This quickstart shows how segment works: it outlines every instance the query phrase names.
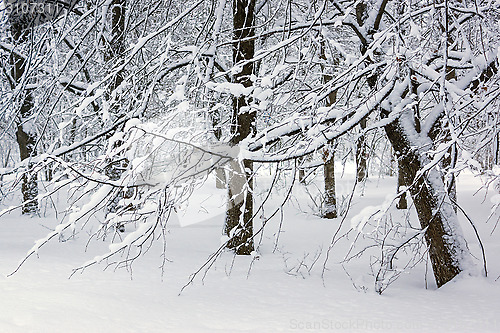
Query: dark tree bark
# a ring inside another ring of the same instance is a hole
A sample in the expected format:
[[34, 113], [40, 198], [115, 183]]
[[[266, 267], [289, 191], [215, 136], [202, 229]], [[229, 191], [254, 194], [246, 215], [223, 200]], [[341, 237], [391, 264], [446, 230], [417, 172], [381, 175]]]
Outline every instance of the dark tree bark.
[[[357, 180], [358, 182], [362, 182], [366, 179], [368, 175], [367, 168], [367, 160], [368, 156], [367, 155], [366, 138], [363, 134], [357, 139], [356, 152], [356, 162], [357, 170], [356, 168]], [[366, 129], [367, 125], [367, 118], [361, 120], [360, 125], [361, 130]]]
[[[405, 173], [406, 169], [404, 165], [403, 166], [404, 161], [398, 155], [398, 177], [397, 190], [398, 194], [401, 190], [401, 187], [407, 187], [411, 185], [414, 179], [414, 175]], [[415, 129], [418, 133], [421, 131], [420, 120], [420, 110], [417, 102], [412, 108], [414, 114], [415, 124]], [[406, 194], [406, 190], [399, 198], [396, 208], [401, 209], [408, 209], [408, 204]], [[418, 85], [412, 78], [410, 80], [411, 93], [416, 96], [418, 92]], [[413, 70], [410, 70], [410, 77], [413, 77], [414, 73]], [[400, 154], [400, 152], [395, 150], [396, 154]]]
[[[104, 45], [104, 60], [111, 70], [113, 66], [118, 60], [122, 58], [125, 51], [125, 36], [126, 0], [113, 0], [110, 5], [111, 13], [111, 32], [107, 40], [104, 36], [102, 40]], [[119, 71], [111, 78], [111, 81], [108, 85], [104, 97], [105, 102], [109, 104], [109, 112], [112, 117], [116, 118], [120, 116], [119, 97], [112, 98], [113, 93], [123, 81], [123, 72]], [[118, 166], [114, 168], [113, 163], [107, 172], [111, 179], [115, 180], [120, 178], [122, 172], [122, 168]], [[108, 133], [107, 138], [111, 137], [113, 133]], [[121, 143], [117, 142], [118, 146]]]
[[[230, 238], [227, 247], [234, 250], [239, 255], [249, 255], [254, 250], [252, 217], [253, 213], [253, 165], [251, 161], [245, 160], [241, 163], [236, 160], [231, 162], [228, 183], [228, 201], [224, 231]], [[255, 49], [254, 39], [242, 41], [243, 39], [254, 36], [254, 22], [255, 0], [233, 0], [233, 34], [235, 42], [233, 46], [233, 64], [243, 63], [241, 71], [233, 75], [233, 82], [241, 84], [245, 87], [250, 87], [252, 83], [250, 77], [254, 70], [254, 62], [246, 62], [254, 57]], [[249, 103], [247, 95], [233, 98], [233, 111], [231, 123], [232, 137], [229, 144], [235, 146], [244, 139], [255, 133], [256, 112], [249, 109]]]
[[[465, 255], [465, 249], [460, 246], [461, 240], [457, 240], [452, 226], [456, 223], [456, 216], [440, 172], [435, 169], [431, 169], [424, 175], [419, 177], [410, 189], [411, 194], [422, 229], [426, 229], [425, 236], [429, 251], [429, 255], [437, 285], [440, 287], [451, 280], [462, 271], [460, 264]], [[385, 127], [386, 133], [398, 157], [400, 172], [406, 177], [403, 182], [408, 183], [414, 180], [417, 174], [428, 162], [424, 156], [410, 144], [400, 123], [396, 120]]]
[[[356, 176], [358, 182], [362, 182], [366, 179], [368, 175], [367, 168], [367, 158], [366, 139], [363, 134], [359, 136], [356, 145], [356, 150], [355, 154], [356, 164]], [[356, 19], [359, 26], [363, 26], [368, 17], [367, 5], [363, 0], [357, 4], [356, 9]], [[377, 80], [376, 74], [368, 78], [368, 84], [371, 89], [375, 87]], [[365, 129], [367, 125], [367, 119], [365, 118], [359, 123], [361, 130]], [[362, 44], [361, 49], [362, 56], [366, 53], [366, 46]]]
[[[413, 128], [407, 123], [404, 131], [401, 123], [402, 117], [385, 127], [386, 133], [395, 151], [404, 183], [413, 185], [409, 189], [422, 229], [426, 229], [425, 236], [437, 286], [440, 287], [450, 281], [463, 270], [462, 266], [468, 259], [470, 255], [459, 230], [458, 220], [454, 203], [454, 189], [450, 190], [450, 183], [445, 180], [442, 171], [432, 168], [416, 180], [417, 173], [430, 163], [428, 150], [436, 146], [438, 135], [443, 135], [441, 120], [444, 115], [434, 121], [434, 124], [427, 136], [429, 144], [426, 148], [411, 143], [407, 135], [421, 135], [420, 120], [418, 116], [418, 109], [413, 109]], [[473, 92], [481, 82], [488, 81], [497, 71], [497, 60], [493, 60], [479, 76], [470, 82], [469, 87]], [[388, 112], [382, 109], [382, 116], [387, 116]], [[447, 136], [446, 127], [444, 131]], [[448, 164], [445, 160], [444, 165]]]
[[[25, 89], [19, 98], [20, 107], [17, 116], [17, 126], [16, 137], [19, 148], [21, 161], [28, 159], [36, 155], [36, 144], [37, 138], [35, 129], [27, 125], [33, 115], [34, 103], [32, 93], [29, 89]], [[21, 189], [24, 203], [22, 209], [22, 214], [35, 214], [39, 212], [38, 203], [35, 199], [38, 194], [37, 176], [36, 172], [29, 173], [25, 172], [22, 176], [22, 180]], [[15, 89], [20, 82], [26, 70], [26, 59], [12, 52], [9, 58], [9, 62], [11, 66], [11, 88]], [[28, 32], [19, 25], [13, 24], [10, 28], [15, 45], [19, 45], [24, 42], [27, 37]], [[32, 165], [28, 164], [28, 169], [31, 169]]]
[[[104, 60], [111, 68], [118, 60], [122, 59], [125, 49], [125, 30], [126, 8], [126, 0], [113, 0], [110, 6], [111, 12], [111, 33], [108, 40], [103, 38], [105, 50], [104, 51]], [[123, 72], [119, 70], [112, 78], [110, 83], [107, 88], [104, 98], [105, 102], [109, 104], [109, 115], [114, 118], [120, 117], [119, 96], [112, 97], [114, 92], [120, 85], [123, 81]], [[120, 179], [124, 171], [128, 167], [129, 161], [124, 157], [114, 161], [110, 160], [105, 172], [109, 179], [115, 181]], [[129, 189], [124, 193], [120, 188], [119, 191], [109, 203], [107, 206], [107, 213], [115, 213], [124, 207], [119, 207], [120, 200], [124, 198], [130, 198], [133, 194], [133, 190]], [[118, 224], [116, 227], [119, 231], [124, 232], [126, 227], [122, 224]], [[116, 149], [123, 143], [120, 141], [114, 143]], [[111, 137], [112, 133], [110, 133], [107, 138]]]
[[325, 185], [323, 217], [329, 219], [333, 219], [338, 217], [337, 205], [336, 194], [335, 171], [334, 162], [334, 146], [329, 145], [330, 149], [325, 149], [324, 170], [324, 181]]
[[[324, 198], [323, 217], [329, 219], [337, 218], [338, 214], [337, 209], [336, 191], [334, 158], [336, 145], [332, 142], [330, 142], [324, 152], [324, 183], [325, 185]], [[333, 91], [327, 96], [326, 107], [331, 106], [336, 102], [337, 92]], [[325, 69], [322, 65], [322, 80], [324, 84], [328, 83], [332, 78], [332, 76], [325, 73]], [[326, 61], [326, 57], [324, 47], [324, 42], [321, 45], [321, 53], [320, 58]]]
[[[105, 40], [105, 53], [104, 58], [106, 62], [115, 61], [122, 58], [125, 50], [125, 35], [124, 37], [125, 30], [126, 8], [126, 0], [113, 0], [111, 4], [111, 31], [110, 40]], [[109, 94], [115, 90], [123, 81], [123, 74], [120, 70], [113, 78], [108, 90]]]
[[[459, 230], [458, 220], [448, 193], [446, 185], [441, 172], [433, 168], [416, 178], [417, 174], [430, 162], [426, 151], [429, 147], [425, 148], [418, 144], [413, 144], [409, 137], [421, 135], [419, 110], [418, 105], [407, 114], [385, 126], [386, 133], [398, 159], [399, 173], [400, 182], [404, 185], [412, 184], [409, 190], [416, 209], [421, 227], [425, 232], [425, 239], [427, 243], [430, 258], [437, 286], [440, 287], [458, 275], [463, 269], [462, 265], [469, 255]], [[366, 22], [366, 5], [362, 0], [356, 8], [356, 18], [360, 26]], [[375, 88], [379, 76], [375, 73], [367, 78], [369, 88]], [[416, 92], [416, 83], [411, 80], [411, 91], [402, 92], [404, 95]], [[381, 113], [382, 117], [386, 117], [390, 112], [382, 108]], [[380, 16], [383, 12], [387, 1], [385, 1], [378, 12]], [[367, 49], [364, 43], [361, 47], [361, 53], [365, 54]], [[374, 31], [378, 30], [380, 21], [374, 23]], [[433, 139], [428, 137], [430, 146], [435, 143]], [[413, 122], [405, 121], [413, 117]]]
[[[398, 158], [398, 173], [397, 186], [397, 190], [398, 194], [400, 192], [402, 187], [404, 186], [405, 187], [411, 185], [412, 180], [414, 179], [407, 179], [409, 175], [405, 175], [403, 166], [401, 165], [402, 161], [402, 160]], [[406, 195], [406, 191], [401, 194], [395, 207], [398, 209], [407, 209], [408, 205]]]

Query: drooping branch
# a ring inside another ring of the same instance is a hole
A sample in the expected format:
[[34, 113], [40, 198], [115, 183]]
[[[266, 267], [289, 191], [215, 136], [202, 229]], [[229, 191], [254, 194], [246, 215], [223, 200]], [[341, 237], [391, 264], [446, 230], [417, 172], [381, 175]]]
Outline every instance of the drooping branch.
[[[349, 131], [370, 114], [377, 109], [380, 104], [391, 92], [396, 81], [391, 80], [373, 96], [357, 104], [351, 108], [346, 108], [330, 107], [322, 116], [295, 116], [265, 130], [246, 142], [243, 147], [245, 158], [260, 162], [273, 162], [294, 159], [311, 153], [322, 147], [330, 141], [334, 140], [343, 135]], [[262, 152], [263, 148], [281, 140], [283, 137], [287, 137], [309, 131], [317, 132], [310, 136], [310, 142], [301, 147], [290, 147], [279, 153], [270, 153]], [[335, 120], [348, 118], [339, 124], [335, 124]]]

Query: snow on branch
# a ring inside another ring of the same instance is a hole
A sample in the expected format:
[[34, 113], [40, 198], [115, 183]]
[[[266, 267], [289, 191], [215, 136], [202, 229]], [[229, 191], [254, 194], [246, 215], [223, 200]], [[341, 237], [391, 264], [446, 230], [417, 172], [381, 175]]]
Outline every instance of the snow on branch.
[[[391, 92], [394, 87], [395, 81], [391, 80], [381, 89], [374, 95], [363, 101], [351, 108], [347, 108], [331, 107], [318, 110], [321, 116], [302, 116], [296, 114], [282, 122], [267, 129], [250, 139], [243, 142], [241, 149], [243, 157], [246, 159], [259, 162], [275, 162], [293, 159], [309, 154], [324, 146], [329, 142], [336, 139], [349, 131], [376, 109], [381, 103]], [[261, 151], [266, 147], [286, 137], [298, 134], [304, 134], [307, 140], [301, 145], [285, 148], [283, 152], [279, 153]], [[346, 117], [349, 119], [332, 125], [331, 123]]]
[[[489, 61], [485, 63], [483, 54], [476, 57], [473, 61], [474, 68], [456, 82], [445, 81], [445, 86], [448, 92], [453, 92], [456, 96], [457, 101], [465, 97], [476, 90], [480, 83], [483, 83], [491, 79], [498, 71], [498, 57], [497, 53], [490, 53], [488, 57]], [[423, 124], [422, 129], [422, 133], [428, 135], [439, 120], [443, 116], [444, 108], [443, 104], [440, 103], [435, 106], [431, 113]], [[427, 69], [420, 74], [432, 81], [438, 82], [439, 73], [425, 66], [422, 67]]]

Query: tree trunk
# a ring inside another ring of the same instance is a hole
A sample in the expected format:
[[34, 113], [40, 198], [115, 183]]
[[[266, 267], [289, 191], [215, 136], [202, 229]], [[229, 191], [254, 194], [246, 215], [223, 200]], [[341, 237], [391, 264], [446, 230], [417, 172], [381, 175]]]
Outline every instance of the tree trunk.
[[[335, 171], [335, 158], [334, 160], [336, 146], [338, 146], [331, 141], [324, 150], [323, 154], [324, 164], [324, 182], [325, 186], [324, 197], [323, 218], [332, 219], [338, 217], [336, 194]], [[328, 96], [326, 102], [327, 107], [331, 106], [336, 102], [337, 96], [337, 91], [333, 91]], [[325, 85], [332, 79], [331, 75], [325, 73], [326, 69], [322, 63], [322, 81]], [[327, 60], [325, 52], [324, 41], [321, 41], [321, 51], [320, 57], [323, 61]], [[333, 59], [336, 66], [338, 63], [337, 59]]]
[[[335, 160], [334, 158], [335, 154], [336, 144], [332, 143], [329, 143], [323, 152], [324, 168], [324, 184], [325, 188], [324, 193], [324, 204], [322, 218], [333, 219], [338, 217], [336, 194], [335, 169]], [[328, 105], [332, 105], [336, 98], [336, 94], [332, 93], [329, 97]]]
[[[362, 182], [366, 179], [368, 175], [367, 168], [367, 156], [366, 139], [364, 134], [361, 134], [357, 141], [356, 153], [357, 179], [358, 182]], [[361, 120], [360, 125], [361, 130], [366, 129], [367, 125], [367, 118]]]
[[[113, 0], [111, 4], [111, 40], [107, 41], [105, 56], [105, 60], [108, 62], [112, 60], [120, 59], [122, 57], [125, 50], [125, 38], [124, 34], [125, 30], [126, 8], [126, 0]], [[114, 77], [112, 82], [108, 89], [109, 93], [115, 90], [123, 81], [123, 72], [118, 72]]]
[[[228, 183], [228, 200], [224, 231], [230, 238], [227, 247], [234, 250], [239, 255], [250, 255], [254, 248], [252, 219], [253, 213], [253, 163], [247, 160], [231, 162]], [[255, 0], [233, 0], [233, 34], [235, 42], [233, 46], [233, 64], [252, 59], [255, 52], [254, 40], [242, 40], [254, 36], [254, 20]], [[255, 133], [256, 112], [248, 108], [249, 103], [246, 96], [233, 97], [233, 111], [231, 125], [232, 138], [229, 143], [234, 147], [245, 138]], [[234, 74], [233, 81], [247, 87], [252, 85], [250, 78], [254, 70], [254, 62], [244, 63], [239, 73]]]
[[[18, 114], [16, 137], [19, 148], [21, 161], [27, 159], [36, 155], [36, 144], [37, 138], [35, 128], [31, 127], [32, 120], [34, 104], [32, 94], [30, 90], [26, 89], [20, 98], [20, 107]], [[22, 209], [22, 214], [34, 214], [38, 213], [38, 202], [34, 199], [38, 196], [37, 176], [36, 172], [30, 173], [24, 172], [22, 176], [22, 182], [21, 189], [24, 203]], [[13, 80], [10, 88], [15, 89], [20, 82], [26, 70], [26, 59], [12, 52], [9, 58], [9, 62], [11, 66], [11, 76]], [[23, 31], [21, 27], [13, 24], [11, 30], [14, 41], [14, 43], [18, 45], [23, 42], [26, 37], [27, 32]], [[31, 169], [32, 165], [28, 163], [27, 168]]]
[[[406, 187], [410, 185], [413, 180], [414, 179], [406, 179], [405, 175], [403, 171], [403, 166], [401, 165], [402, 161], [398, 157], [398, 170], [397, 189], [397, 193], [399, 193], [400, 192], [402, 187]], [[398, 209], [407, 209], [408, 207], [406, 195], [406, 191], [401, 194], [401, 195], [396, 205], [397, 210]]]
[[336, 195], [335, 170], [334, 166], [334, 162], [335, 146], [329, 145], [330, 149], [325, 149], [324, 170], [325, 195], [324, 202], [323, 217], [329, 219], [338, 218]]
[[[104, 60], [110, 67], [122, 57], [125, 50], [125, 38], [126, 0], [113, 0], [110, 6], [111, 12], [111, 34], [109, 35], [110, 41], [103, 38], [104, 44]], [[123, 81], [123, 73], [120, 71], [113, 76], [104, 96], [104, 100], [109, 106], [109, 111], [110, 117], [117, 118], [120, 113], [119, 96], [113, 96], [113, 92], [118, 88]], [[108, 160], [109, 164], [105, 170], [105, 174], [113, 181], [119, 180], [124, 171], [128, 166], [129, 162], [127, 158], [122, 158], [117, 161]], [[112, 200], [110, 200], [106, 208], [107, 213], [115, 213], [120, 210], [119, 203], [122, 198], [131, 198], [134, 190], [128, 189], [125, 193], [121, 190], [115, 194]], [[125, 226], [120, 223], [116, 225], [116, 229], [121, 232], [125, 232]], [[121, 140], [114, 143], [114, 148], [118, 148], [122, 144]], [[107, 136], [108, 140], [112, 135], [112, 132]]]
[[[355, 155], [356, 163], [356, 172], [357, 182], [363, 182], [367, 177], [367, 154], [364, 133], [358, 137], [356, 148], [356, 157]], [[360, 1], [356, 6], [356, 18], [358, 25], [363, 26], [368, 17], [367, 5], [365, 1]], [[377, 75], [373, 75], [367, 78], [370, 89], [373, 89], [375, 87], [377, 80]], [[361, 130], [365, 129], [367, 125], [367, 118], [361, 120], [360, 125]], [[366, 46], [362, 45], [361, 49], [362, 56], [366, 53]]]
[[239, 255], [249, 255], [254, 250], [253, 233], [253, 223], [252, 219], [253, 213], [253, 182], [252, 175], [248, 173], [252, 171], [252, 161], [245, 160], [241, 163], [234, 159], [230, 164], [228, 191], [228, 204], [227, 208], [225, 226], [224, 230], [226, 234], [230, 239], [227, 245], [227, 247], [233, 250]]
[[[418, 179], [410, 189], [411, 194], [422, 229], [426, 229], [425, 236], [437, 286], [440, 287], [451, 280], [463, 270], [463, 263], [468, 260], [468, 253], [462, 235], [456, 214], [454, 210], [441, 174], [436, 168], [432, 168]], [[395, 121], [385, 127], [387, 135], [398, 157], [400, 170], [406, 178], [405, 182], [410, 179], [414, 180], [418, 172], [429, 162], [424, 152], [419, 152], [412, 146], [398, 121]]]

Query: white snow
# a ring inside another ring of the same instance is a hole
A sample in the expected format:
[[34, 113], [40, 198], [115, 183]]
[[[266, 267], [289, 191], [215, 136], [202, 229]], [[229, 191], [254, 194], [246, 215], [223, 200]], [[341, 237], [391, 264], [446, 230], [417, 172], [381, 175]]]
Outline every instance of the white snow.
[[104, 94], [104, 89], [96, 89], [95, 94], [94, 94], [83, 99], [79, 105], [74, 111], [77, 116], [82, 116], [82, 111], [89, 105], [97, 99]]
[[[167, 235], [167, 262], [163, 262], [161, 240], [155, 244], [131, 266], [116, 269], [112, 266], [105, 270], [107, 261], [103, 255], [137, 239], [137, 232], [128, 229], [122, 236], [123, 240], [110, 247], [109, 241], [92, 241], [86, 253], [88, 234], [76, 228], [76, 236], [61, 243], [54, 239], [38, 251], [38, 257], [30, 258], [17, 273], [7, 278], [36, 239], [44, 238], [49, 229], [60, 231], [53, 217], [29, 218], [13, 212], [0, 218], [0, 294], [0, 332], [291, 332], [311, 332], [334, 331], [357, 332], [499, 332], [500, 282], [494, 282], [500, 274], [500, 235], [497, 231], [490, 236], [491, 226], [485, 223], [491, 204], [500, 200], [492, 193], [476, 192], [480, 181], [470, 173], [463, 172], [458, 181], [458, 198], [478, 227], [487, 252], [489, 277], [463, 275], [436, 291], [431, 272], [426, 275], [425, 262], [403, 275], [380, 296], [373, 292], [374, 278], [370, 273], [367, 258], [340, 264], [352, 243], [352, 239], [341, 238], [331, 251], [323, 280], [321, 275], [327, 249], [341, 219], [325, 220], [301, 212], [296, 204], [285, 205], [281, 231], [279, 215], [268, 222], [259, 248], [252, 256], [235, 258], [225, 251], [202, 280], [205, 270], [178, 296], [190, 277], [228, 237], [221, 237], [224, 216], [217, 212], [218, 204], [204, 200], [212, 194], [220, 199], [224, 196], [225, 190], [218, 190], [210, 183], [194, 197], [187, 209], [195, 224], [173, 217]], [[365, 207], [381, 205], [388, 194], [395, 192], [396, 178], [369, 179], [363, 196], [354, 195], [350, 217], [367, 215], [361, 213]], [[338, 194], [347, 195], [353, 183], [353, 168], [347, 168], [343, 178], [338, 173], [337, 182]], [[479, 257], [479, 245], [468, 222], [460, 216], [470, 249]], [[103, 262], [69, 278], [72, 270], [92, 258]], [[293, 191], [294, 201], [306, 207], [310, 202], [302, 187], [298, 186]], [[273, 194], [271, 202], [265, 207], [267, 217], [283, 197]], [[267, 187], [270, 180], [263, 171], [257, 180], [257, 189]], [[394, 221], [405, 216], [406, 212], [392, 211]], [[150, 220], [138, 226], [139, 230], [150, 227], [154, 221]], [[351, 227], [347, 222], [342, 228], [341, 235]], [[94, 196], [93, 203], [101, 197], [104, 190]], [[163, 279], [160, 271], [164, 264]], [[279, 243], [274, 244], [279, 233]], [[59, 205], [66, 200], [61, 197]]]
[[206, 84], [207, 87], [221, 93], [227, 93], [232, 95], [236, 97], [245, 96], [249, 95], [253, 90], [254, 88], [253, 86], [249, 87], [244, 87], [242, 84], [236, 83], [227, 82], [219, 83], [210, 82]]

